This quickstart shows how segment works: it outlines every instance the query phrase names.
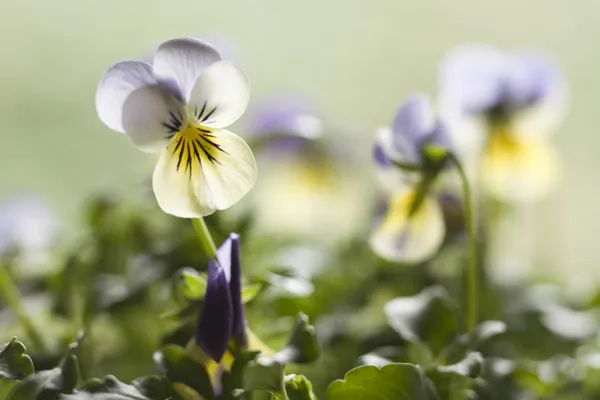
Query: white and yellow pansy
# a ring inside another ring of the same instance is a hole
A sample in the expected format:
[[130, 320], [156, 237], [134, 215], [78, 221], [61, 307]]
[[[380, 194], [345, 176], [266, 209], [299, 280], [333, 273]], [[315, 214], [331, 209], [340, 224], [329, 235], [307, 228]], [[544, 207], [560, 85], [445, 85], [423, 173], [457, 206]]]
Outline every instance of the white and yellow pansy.
[[429, 99], [423, 95], [414, 95], [399, 110], [391, 128], [381, 129], [378, 133], [374, 149], [374, 158], [381, 180], [389, 192], [389, 198], [385, 208], [370, 238], [370, 245], [379, 256], [388, 260], [405, 263], [416, 263], [424, 261], [435, 254], [443, 243], [446, 231], [443, 211], [435, 192], [435, 182], [445, 163], [431, 158], [427, 150], [430, 145], [450, 150], [449, 136], [443, 123], [435, 117]]
[[244, 113], [249, 100], [250, 88], [248, 79], [243, 71], [233, 63], [222, 60], [217, 50], [206, 43], [194, 38], [180, 38], [167, 41], [159, 46], [151, 64], [140, 61], [122, 61], [110, 67], [103, 76], [96, 93], [96, 105], [99, 117], [109, 128], [127, 135], [140, 150], [151, 153], [161, 153], [153, 174], [153, 189], [160, 207], [164, 212], [183, 218], [201, 217], [234, 205], [253, 187], [257, 174], [255, 159], [248, 145], [239, 137], [226, 129]]
[[479, 175], [487, 192], [500, 200], [512, 202], [529, 202], [545, 196], [555, 188], [559, 180], [560, 170], [556, 151], [547, 138], [558, 125], [564, 115], [566, 100], [566, 85], [558, 71], [550, 62], [539, 55], [527, 52], [504, 53], [485, 45], [470, 45], [460, 47], [451, 52], [442, 63], [440, 79], [440, 100], [445, 111], [454, 118], [448, 118], [457, 148], [470, 167], [472, 175]]

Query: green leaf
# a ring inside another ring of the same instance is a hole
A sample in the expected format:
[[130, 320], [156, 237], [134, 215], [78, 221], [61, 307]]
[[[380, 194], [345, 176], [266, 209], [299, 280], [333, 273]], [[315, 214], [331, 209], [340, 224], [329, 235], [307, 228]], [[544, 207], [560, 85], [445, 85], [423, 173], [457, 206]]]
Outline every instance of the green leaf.
[[6, 400], [29, 400], [36, 399], [43, 400], [58, 399], [61, 394], [72, 394], [79, 380], [79, 369], [76, 355], [74, 354], [79, 345], [83, 335], [79, 334], [76, 342], [71, 344], [67, 352], [57, 367], [51, 370], [42, 371], [28, 377], [18, 384], [14, 386]]
[[263, 284], [261, 283], [254, 283], [250, 284], [247, 284], [243, 286], [242, 293], [242, 301], [245, 305], [251, 301], [256, 298], [263, 288]]
[[399, 297], [385, 304], [385, 311], [390, 325], [395, 330], [407, 341], [415, 342], [419, 341], [428, 345], [434, 354], [438, 354], [446, 346], [453, 342], [458, 335], [457, 324], [454, 314], [454, 305], [448, 297], [445, 290], [440, 287], [431, 287], [425, 289], [414, 297]]
[[204, 273], [200, 273], [192, 268], [188, 267], [178, 270], [173, 279], [176, 287], [176, 293], [188, 300], [198, 300], [203, 298], [207, 289], [207, 275]]
[[34, 374], [34, 368], [32, 360], [26, 353], [26, 347], [15, 337], [9, 342], [1, 347], [0, 348], [0, 378], [11, 380], [20, 380], [30, 375]]
[[286, 391], [289, 400], [317, 400], [317, 399], [313, 392], [311, 383], [305, 376], [301, 375], [289, 375], [284, 378]]
[[257, 351], [243, 351], [236, 354], [233, 364], [230, 371], [224, 371], [221, 379], [221, 383], [223, 387], [223, 394], [229, 394], [238, 389], [242, 389], [244, 386], [244, 372], [248, 364], [256, 359], [261, 352]]
[[279, 352], [272, 357], [282, 364], [293, 363], [309, 363], [314, 361], [320, 356], [320, 347], [316, 337], [315, 328], [309, 324], [309, 319], [307, 315], [299, 313], [293, 330], [287, 345]]
[[466, 356], [466, 358], [455, 364], [444, 366], [439, 366], [427, 373], [428, 378], [433, 382], [440, 399], [449, 400], [467, 400], [472, 398], [472, 390], [475, 385], [475, 378], [479, 376], [481, 372], [484, 360], [480, 353], [472, 352]]
[[245, 369], [243, 376], [243, 389], [249, 391], [268, 391], [272, 393], [279, 394], [283, 393], [284, 383], [284, 365], [272, 359], [264, 357], [260, 357], [255, 361], [250, 362]]
[[140, 400], [164, 400], [172, 398], [178, 398], [169, 382], [158, 376], [152, 376], [141, 378], [133, 382], [131, 385], [121, 382], [113, 376], [108, 375], [103, 380], [95, 379], [88, 381], [80, 390], [73, 394], [61, 396], [61, 400], [125, 400], [129, 399]]
[[164, 371], [168, 379], [174, 383], [178, 382], [188, 386], [197, 392], [207, 400], [211, 400], [215, 398], [210, 378], [203, 364], [200, 363], [193, 359], [182, 347], [174, 345], [168, 345], [154, 354], [154, 359]]
[[353, 369], [346, 374], [343, 380], [337, 380], [332, 383], [327, 390], [327, 400], [362, 400], [366, 399], [389, 400], [429, 400], [431, 397], [419, 368], [413, 364], [397, 363], [387, 365], [380, 369], [374, 366], [367, 365]]

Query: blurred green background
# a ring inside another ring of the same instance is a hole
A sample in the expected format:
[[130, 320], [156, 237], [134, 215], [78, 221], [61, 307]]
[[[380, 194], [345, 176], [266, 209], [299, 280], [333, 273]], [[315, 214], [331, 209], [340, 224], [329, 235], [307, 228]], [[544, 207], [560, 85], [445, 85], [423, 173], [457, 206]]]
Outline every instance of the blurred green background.
[[600, 167], [595, 146], [599, 145], [597, 126], [600, 60], [592, 44], [600, 34], [600, 3], [596, 0], [563, 1], [555, 0], [452, 1], [432, 0], [391, 0], [374, 2], [351, 0], [293, 2], [277, 0], [230, 1], [172, 0], [3, 0], [0, 15], [0, 42], [3, 50], [0, 71], [0, 194], [37, 193], [48, 198], [64, 219], [67, 233], [77, 226], [82, 201], [92, 193], [108, 189], [122, 190], [142, 183], [151, 173], [155, 159], [134, 149], [126, 137], [110, 131], [97, 118], [94, 103], [95, 88], [105, 68], [119, 60], [146, 57], [162, 41], [177, 36], [222, 37], [235, 45], [237, 60], [250, 75], [254, 91], [253, 102], [270, 93], [299, 92], [315, 98], [332, 124], [346, 129], [347, 140], [364, 145], [365, 185], [374, 189], [368, 165], [374, 128], [388, 123], [397, 107], [412, 91], [426, 91], [435, 96], [438, 62], [451, 47], [466, 42], [487, 42], [502, 48], [525, 47], [537, 48], [549, 54], [562, 67], [570, 84], [572, 101], [569, 115], [555, 139], [564, 159], [564, 181], [560, 191], [536, 207], [527, 225], [537, 233], [535, 255], [541, 275], [564, 275], [572, 282], [593, 282], [590, 275], [600, 278], [597, 238], [597, 205], [600, 198], [595, 170]]

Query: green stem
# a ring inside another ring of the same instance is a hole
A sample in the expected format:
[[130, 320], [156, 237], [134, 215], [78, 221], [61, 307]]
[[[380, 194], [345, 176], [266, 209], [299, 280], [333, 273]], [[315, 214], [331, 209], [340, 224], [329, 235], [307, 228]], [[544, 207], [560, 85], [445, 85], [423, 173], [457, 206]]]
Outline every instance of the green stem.
[[192, 222], [200, 240], [203, 247], [206, 255], [210, 258], [216, 258], [217, 250], [213, 239], [203, 218], [192, 219]]
[[466, 174], [460, 162], [454, 154], [450, 154], [449, 158], [456, 168], [461, 178], [464, 201], [466, 226], [468, 234], [469, 248], [469, 253], [467, 277], [468, 291], [468, 303], [467, 326], [468, 332], [472, 332], [476, 328], [479, 318], [479, 296], [478, 285], [479, 281], [478, 248], [473, 212], [474, 212], [470, 187]]
[[18, 289], [8, 271], [4, 266], [0, 266], [0, 297], [4, 298], [4, 299], [7, 304], [13, 311], [26, 331], [27, 335], [37, 349], [42, 353], [46, 353], [48, 349], [47, 349], [45, 341], [33, 322], [26, 313], [23, 304], [21, 295]]

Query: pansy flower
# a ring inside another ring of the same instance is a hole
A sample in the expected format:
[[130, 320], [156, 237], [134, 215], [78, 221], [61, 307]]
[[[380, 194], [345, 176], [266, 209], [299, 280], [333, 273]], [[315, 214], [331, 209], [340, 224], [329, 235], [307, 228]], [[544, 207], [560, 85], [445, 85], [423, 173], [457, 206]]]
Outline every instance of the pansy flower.
[[161, 154], [153, 174], [153, 189], [159, 205], [166, 213], [185, 218], [201, 217], [232, 206], [252, 188], [256, 179], [257, 171], [253, 154], [244, 140], [226, 129], [242, 115], [249, 101], [250, 87], [245, 73], [233, 63], [223, 60], [215, 48], [199, 40], [191, 38], [180, 38], [167, 41], [158, 47], [151, 64], [140, 61], [125, 61], [115, 64], [106, 71], [99, 85], [96, 96], [96, 105], [99, 117], [109, 128], [126, 134], [141, 151]]
[[[406, 263], [418, 263], [432, 256], [440, 248], [445, 234], [444, 215], [436, 193], [436, 179], [444, 168], [446, 151], [451, 149], [449, 135], [443, 122], [434, 116], [431, 104], [425, 95], [414, 95], [401, 106], [390, 128], [383, 128], [378, 133], [374, 149], [374, 160], [380, 176], [389, 193], [388, 200], [370, 238], [370, 245], [377, 254], [388, 260]], [[437, 158], [435, 149], [441, 149], [441, 158]]]
[[[559, 172], [557, 154], [546, 138], [557, 126], [563, 116], [565, 107], [565, 83], [555, 66], [539, 54], [523, 51], [504, 53], [493, 48], [481, 45], [471, 45], [458, 48], [450, 53], [442, 63], [440, 75], [441, 103], [448, 113], [457, 146], [473, 171], [478, 171], [488, 192], [501, 200], [510, 201], [531, 201], [544, 196], [554, 188], [558, 180]], [[483, 158], [479, 155], [483, 149]]]
[[256, 226], [261, 232], [278, 237], [311, 239], [321, 242], [341, 240], [359, 229], [367, 218], [363, 199], [356, 193], [362, 193], [354, 172], [350, 165], [357, 159], [352, 154], [351, 141], [341, 139], [341, 135], [327, 135], [329, 128], [323, 120], [318, 108], [310, 98], [297, 94], [271, 96], [261, 102], [251, 113], [248, 125], [249, 139], [254, 145], [262, 174], [252, 195]]

